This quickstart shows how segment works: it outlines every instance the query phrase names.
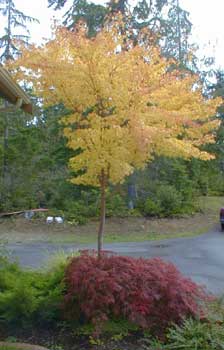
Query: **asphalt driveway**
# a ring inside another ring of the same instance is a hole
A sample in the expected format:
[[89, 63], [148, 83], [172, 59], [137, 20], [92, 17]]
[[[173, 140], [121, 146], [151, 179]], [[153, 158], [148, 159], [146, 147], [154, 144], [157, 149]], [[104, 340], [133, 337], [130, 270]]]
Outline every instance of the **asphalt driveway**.
[[[121, 255], [126, 255], [136, 257], [142, 257], [146, 258], [155, 257], [160, 257], [167, 261], [173, 262], [180, 270], [183, 274], [190, 277], [195, 281], [206, 286], [208, 290], [216, 294], [220, 295], [224, 294], [224, 233], [218, 231], [191, 238], [182, 238], [157, 241], [122, 243], [105, 244], [104, 249], [113, 251]], [[37, 243], [27, 244], [20, 243], [16, 244], [9, 244], [5, 247], [10, 250], [12, 257], [17, 258], [21, 265], [25, 267], [37, 268], [46, 265], [45, 263], [54, 252], [62, 250], [67, 251], [77, 250], [85, 248], [94, 248], [94, 245], [79, 245], [63, 244]]]

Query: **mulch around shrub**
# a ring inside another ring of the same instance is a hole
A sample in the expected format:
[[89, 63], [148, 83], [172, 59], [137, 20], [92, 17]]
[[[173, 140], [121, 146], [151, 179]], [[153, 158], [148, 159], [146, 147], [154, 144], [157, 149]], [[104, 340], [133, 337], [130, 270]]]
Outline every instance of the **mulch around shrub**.
[[5, 349], [6, 347], [7, 349], [9, 348], [11, 349], [12, 348], [16, 350], [16, 349], [21, 350], [48, 350], [47, 348], [37, 345], [33, 345], [26, 343], [18, 343], [4, 342], [0, 342], [0, 350], [1, 350], [1, 348]]
[[[94, 339], [89, 336], [85, 336], [81, 335], [80, 336], [74, 335], [74, 331], [70, 329], [66, 329], [60, 328], [54, 330], [46, 327], [45, 329], [35, 329], [23, 331], [16, 329], [9, 331], [3, 331], [0, 327], [0, 340], [4, 340], [11, 337], [15, 338], [19, 342], [35, 344], [40, 344], [43, 348], [34, 348], [30, 350], [43, 350], [47, 349], [56, 350], [91, 350], [95, 349], [100, 350], [115, 350], [119, 349], [126, 350], [144, 350], [145, 348], [143, 344], [143, 334], [138, 333], [129, 335], [121, 339], [115, 339], [112, 337], [103, 337], [103, 336], [99, 339]], [[23, 350], [29, 350], [29, 348], [25, 349]], [[147, 349], [150, 350], [155, 350], [153, 349]]]

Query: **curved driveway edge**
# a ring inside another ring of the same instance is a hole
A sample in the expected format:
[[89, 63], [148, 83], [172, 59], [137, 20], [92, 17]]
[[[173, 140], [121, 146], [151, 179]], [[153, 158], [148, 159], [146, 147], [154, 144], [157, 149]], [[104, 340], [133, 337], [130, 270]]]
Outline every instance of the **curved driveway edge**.
[[[224, 233], [216, 231], [195, 237], [187, 238], [180, 238], [157, 241], [119, 243], [105, 244], [103, 249], [113, 251], [118, 254], [144, 258], [159, 257], [167, 261], [173, 262], [183, 274], [191, 278], [196, 282], [205, 285], [210, 292], [220, 295], [224, 294]], [[97, 247], [94, 245], [82, 245], [43, 243], [33, 243], [23, 244], [20, 243], [16, 244], [9, 244], [5, 247], [10, 250], [12, 257], [18, 259], [19, 263], [24, 267], [37, 268], [42, 267], [46, 267], [47, 261], [55, 252], [60, 251], [70, 252], [76, 250], [89, 248], [92, 249]]]

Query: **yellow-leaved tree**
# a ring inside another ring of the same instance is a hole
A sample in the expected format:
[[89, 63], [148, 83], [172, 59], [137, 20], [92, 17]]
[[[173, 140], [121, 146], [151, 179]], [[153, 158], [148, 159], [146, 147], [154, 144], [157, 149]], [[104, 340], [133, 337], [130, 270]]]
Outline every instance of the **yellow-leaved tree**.
[[62, 27], [58, 28], [53, 39], [41, 47], [32, 47], [24, 49], [21, 57], [16, 63], [19, 67], [23, 67], [23, 79], [31, 80], [37, 93], [42, 97], [45, 105], [52, 105], [60, 102], [70, 111], [70, 115], [63, 119], [65, 126], [64, 133], [68, 140], [68, 147], [76, 151], [76, 155], [70, 159], [70, 167], [77, 174], [71, 181], [76, 184], [92, 185], [100, 188], [101, 194], [101, 212], [98, 236], [98, 250], [99, 256], [102, 249], [103, 235], [105, 219], [105, 192], [109, 183], [120, 183], [137, 168], [141, 168], [156, 154], [160, 154], [187, 158], [194, 157], [202, 159], [209, 159], [213, 156], [199, 149], [201, 145], [213, 142], [214, 138], [214, 132], [218, 122], [213, 117], [219, 100], [207, 100], [203, 98], [201, 86], [198, 82], [198, 77], [186, 72], [175, 71], [170, 68], [172, 63], [161, 56], [159, 49], [148, 45], [146, 41], [139, 39], [139, 45], [134, 45], [123, 37], [118, 26], [106, 28], [93, 39], [86, 38], [84, 30], [69, 31]]

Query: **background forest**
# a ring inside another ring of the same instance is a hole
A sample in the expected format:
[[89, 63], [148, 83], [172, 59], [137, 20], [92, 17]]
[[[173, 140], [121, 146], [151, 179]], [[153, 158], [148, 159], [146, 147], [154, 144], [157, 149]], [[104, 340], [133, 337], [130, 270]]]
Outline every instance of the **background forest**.
[[[33, 116], [26, 115], [19, 111], [0, 115], [0, 211], [6, 211], [39, 207], [49, 208], [63, 215], [80, 223], [84, 223], [87, 217], [96, 217], [99, 213], [99, 193], [96, 188], [70, 184], [69, 178], [73, 175], [68, 167], [68, 161], [71, 156], [71, 151], [66, 146], [66, 140], [63, 134], [63, 126], [60, 122], [61, 115], [66, 115], [67, 111], [62, 104], [44, 110], [40, 100], [35, 97], [29, 88], [25, 87], [27, 91], [32, 97], [35, 111]], [[134, 173], [121, 185], [111, 187], [107, 194], [107, 215], [114, 216], [136, 215], [155, 216], [161, 217], [189, 213], [198, 210], [197, 197], [209, 195], [224, 195], [224, 189], [224, 113], [224, 107], [220, 106], [215, 117], [221, 120], [215, 144], [207, 146], [207, 150], [215, 154], [217, 159], [206, 161], [195, 159], [189, 160], [156, 156], [145, 169]], [[192, 25], [189, 19], [189, 13], [181, 8], [178, 0], [140, 0], [134, 7], [126, 0], [112, 0], [105, 5], [101, 5], [83, 0], [74, 0], [70, 9], [64, 15], [64, 25], [73, 30], [75, 25], [81, 20], [86, 22], [89, 37], [95, 36], [101, 29], [106, 21], [118, 12], [122, 14], [125, 25], [125, 29], [133, 39], [142, 28], [150, 28], [152, 35], [151, 42], [160, 46], [162, 54], [166, 57], [175, 59], [174, 66], [180, 70], [186, 70], [199, 74], [203, 85], [205, 96], [224, 97], [224, 72], [215, 70], [212, 57], [205, 57], [202, 61], [197, 58], [196, 43], [192, 43], [191, 33]], [[0, 0], [0, 11], [7, 19], [7, 24], [4, 35], [0, 38], [1, 60], [2, 64], [19, 55], [19, 50], [16, 44], [18, 40], [29, 46], [29, 24], [36, 20], [25, 15], [16, 8], [12, 0]], [[62, 9], [66, 4], [66, 0], [48, 0], [49, 5], [56, 11]], [[16, 27], [21, 28], [21, 35], [15, 35], [14, 31]], [[24, 36], [24, 27], [28, 33]]]

